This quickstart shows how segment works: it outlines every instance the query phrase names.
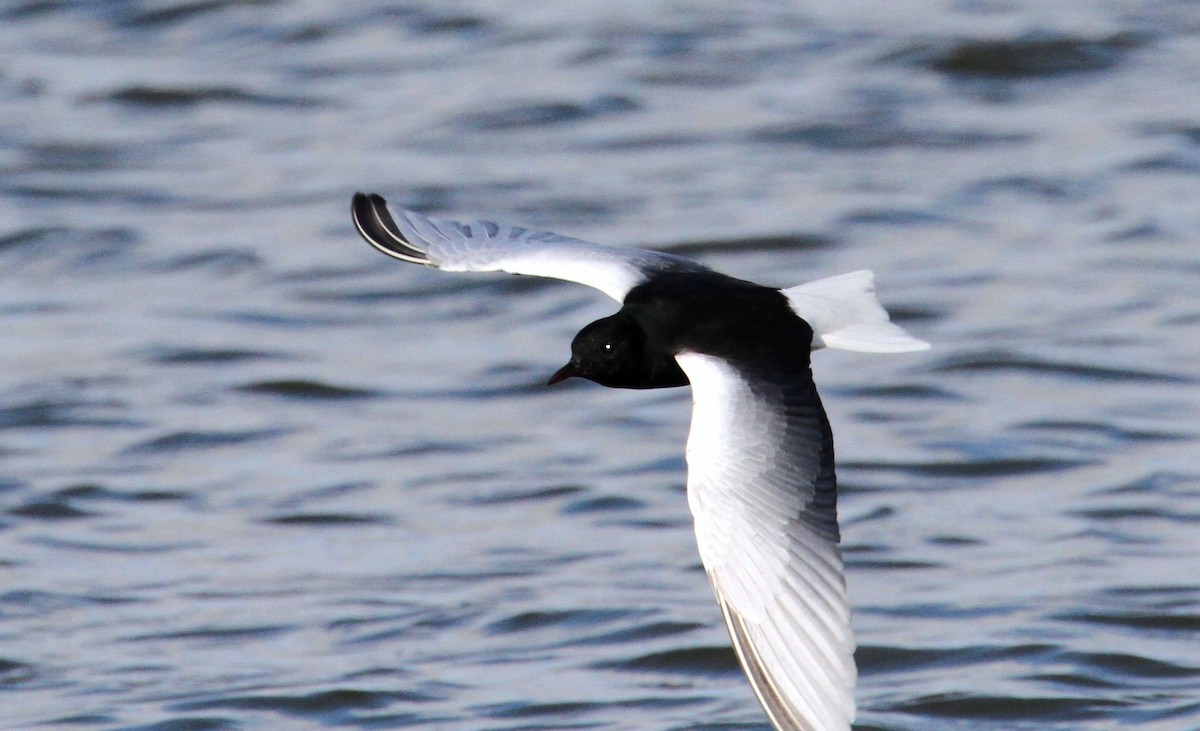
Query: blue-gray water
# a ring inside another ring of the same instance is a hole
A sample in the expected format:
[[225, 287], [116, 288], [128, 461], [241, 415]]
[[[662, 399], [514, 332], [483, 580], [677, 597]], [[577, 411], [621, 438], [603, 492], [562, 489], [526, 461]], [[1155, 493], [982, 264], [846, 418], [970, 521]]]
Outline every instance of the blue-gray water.
[[765, 720], [736, 666], [695, 552], [683, 491], [687, 391], [619, 392], [583, 384], [543, 387], [579, 327], [615, 306], [582, 286], [487, 275], [458, 276], [396, 264], [363, 245], [349, 224], [349, 194], [360, 188], [444, 217], [489, 216], [606, 242], [677, 249], [732, 274], [780, 286], [865, 267], [876, 269], [882, 300], [933, 351], [900, 357], [818, 352], [813, 365], [837, 434], [844, 544], [859, 643], [859, 729], [1200, 729], [1200, 299], [1200, 8], [1187, 0], [1152, 2], [561, 2], [9, 2], [0, 16], [0, 728], [169, 729], [323, 728], [763, 730]]

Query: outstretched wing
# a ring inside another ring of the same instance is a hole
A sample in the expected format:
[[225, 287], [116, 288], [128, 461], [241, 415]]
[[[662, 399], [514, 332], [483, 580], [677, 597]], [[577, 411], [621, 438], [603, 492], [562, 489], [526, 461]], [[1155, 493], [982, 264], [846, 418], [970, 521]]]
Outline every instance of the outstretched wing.
[[742, 366], [708, 354], [685, 353], [675, 356], [693, 386], [693, 418], [687, 446], [689, 504], [693, 513], [699, 552], [721, 607], [739, 659], [774, 727], [782, 731], [848, 731], [855, 714], [853, 691], [856, 680], [853, 637], [840, 553], [832, 433], [809, 373], [779, 373]]
[[632, 248], [604, 246], [552, 233], [481, 221], [462, 223], [435, 219], [407, 210], [390, 211], [385, 200], [377, 194], [356, 193], [352, 202], [352, 214], [359, 233], [376, 249], [395, 258], [448, 271], [497, 271], [561, 279], [592, 286], [621, 303], [630, 289], [646, 280], [650, 274], [662, 272], [709, 271], [706, 267], [682, 257]]

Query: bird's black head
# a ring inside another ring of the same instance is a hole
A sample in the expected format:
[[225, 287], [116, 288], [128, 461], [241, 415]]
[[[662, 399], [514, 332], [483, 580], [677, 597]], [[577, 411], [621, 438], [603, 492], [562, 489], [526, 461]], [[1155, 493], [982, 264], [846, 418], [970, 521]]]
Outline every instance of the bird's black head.
[[572, 341], [572, 359], [549, 380], [550, 385], [575, 375], [609, 387], [643, 389], [688, 385], [688, 381], [674, 358], [674, 354], [655, 342], [634, 316], [623, 311], [592, 323], [583, 328]]

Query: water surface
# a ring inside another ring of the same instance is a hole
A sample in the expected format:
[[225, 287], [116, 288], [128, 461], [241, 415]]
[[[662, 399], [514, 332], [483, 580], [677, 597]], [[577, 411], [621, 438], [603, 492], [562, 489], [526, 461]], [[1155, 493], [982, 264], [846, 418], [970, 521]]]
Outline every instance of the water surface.
[[923, 2], [822, 9], [784, 3], [556, 3], [463, 2], [18, 2], [0, 11], [0, 363], [0, 727], [108, 729], [386, 728], [489, 729], [765, 729], [765, 719], [736, 667], [694, 547], [683, 487], [688, 392], [617, 392], [582, 384], [543, 388], [580, 326], [614, 309], [599, 293], [566, 284], [492, 276], [460, 277], [389, 262], [356, 239], [348, 215], [349, 194], [364, 188], [437, 216], [497, 218], [606, 242], [674, 249], [738, 276], [780, 286], [869, 266], [895, 318], [936, 349], [903, 357], [819, 352], [813, 365], [837, 434], [844, 546], [859, 643], [859, 729], [1186, 729], [1200, 726], [1200, 581], [1200, 472], [1197, 468], [1200, 247], [1200, 14], [1192, 3]]

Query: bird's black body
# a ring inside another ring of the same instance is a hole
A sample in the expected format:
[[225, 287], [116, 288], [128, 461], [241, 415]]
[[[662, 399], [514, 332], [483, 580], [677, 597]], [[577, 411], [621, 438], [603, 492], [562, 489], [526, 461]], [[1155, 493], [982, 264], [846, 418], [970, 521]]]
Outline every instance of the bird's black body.
[[575, 375], [609, 387], [645, 389], [688, 385], [688, 380], [673, 357], [681, 351], [721, 356], [733, 364], [769, 364], [772, 370], [799, 375], [807, 374], [813, 333], [811, 327], [791, 309], [784, 295], [778, 290], [713, 272], [660, 273], [629, 291], [620, 312], [585, 326], [573, 341], [571, 362], [556, 374], [552, 382]]
[[551, 384], [575, 375], [608, 387], [645, 389], [681, 386], [690, 383], [673, 356], [686, 352], [717, 356], [745, 375], [747, 381], [770, 401], [782, 404], [795, 419], [791, 427], [799, 432], [784, 440], [820, 444], [810, 478], [815, 486], [813, 501], [822, 517], [813, 527], [835, 543], [839, 539], [836, 518], [836, 483], [832, 432], [811, 374], [812, 327], [793, 311], [781, 291], [715, 272], [659, 273], [631, 290], [619, 312], [585, 326], [572, 342], [572, 360], [551, 379]]

